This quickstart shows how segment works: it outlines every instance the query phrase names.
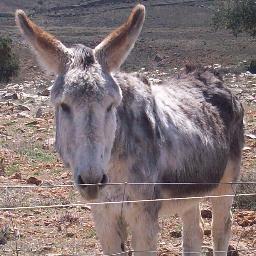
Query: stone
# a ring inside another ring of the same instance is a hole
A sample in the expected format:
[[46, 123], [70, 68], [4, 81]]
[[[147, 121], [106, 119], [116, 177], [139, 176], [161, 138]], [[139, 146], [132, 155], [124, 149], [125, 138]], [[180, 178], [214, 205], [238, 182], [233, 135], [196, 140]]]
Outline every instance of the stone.
[[6, 93], [5, 95], [4, 93], [3, 99], [8, 100], [15, 100], [19, 99], [18, 94], [16, 93]]
[[205, 231], [204, 229], [204, 235], [209, 236], [211, 235], [211, 230], [210, 229], [206, 229]]
[[202, 211], [201, 209], [201, 214], [202, 218], [204, 218], [211, 219], [212, 217], [212, 212], [210, 210], [204, 209]]
[[23, 111], [30, 111], [30, 108], [24, 105], [20, 105], [22, 104], [18, 105], [17, 104], [17, 109]]
[[180, 238], [182, 235], [181, 231], [173, 231], [171, 232], [170, 233], [171, 237], [176, 238]]
[[21, 173], [20, 172], [16, 172], [16, 173], [10, 176], [10, 179], [16, 179], [20, 180], [21, 178]]
[[38, 118], [41, 118], [43, 115], [43, 108], [41, 107], [39, 107], [36, 112], [36, 116], [34, 117]]
[[20, 118], [28, 118], [31, 116], [26, 112], [21, 112], [17, 114], [17, 117]]
[[30, 177], [27, 179], [27, 183], [29, 184], [33, 184], [38, 186], [39, 185], [43, 182], [42, 181], [34, 177]]
[[162, 61], [163, 59], [158, 53], [155, 57], [155, 61], [158, 62]]
[[42, 149], [49, 149], [54, 147], [55, 143], [55, 138], [50, 138], [46, 140], [45, 140], [42, 147], [44, 148]]
[[24, 124], [27, 126], [33, 126], [38, 124], [38, 121], [36, 120], [32, 120], [34, 121], [31, 121], [27, 123]]
[[230, 244], [228, 248], [228, 252], [227, 256], [239, 256], [239, 254], [237, 250], [235, 249], [236, 248], [231, 245]]
[[47, 88], [37, 94], [40, 96], [49, 96], [50, 94], [50, 89], [52, 88], [48, 87], [50, 88]]
[[70, 238], [73, 237], [74, 237], [75, 234], [71, 232], [69, 232], [65, 235]]

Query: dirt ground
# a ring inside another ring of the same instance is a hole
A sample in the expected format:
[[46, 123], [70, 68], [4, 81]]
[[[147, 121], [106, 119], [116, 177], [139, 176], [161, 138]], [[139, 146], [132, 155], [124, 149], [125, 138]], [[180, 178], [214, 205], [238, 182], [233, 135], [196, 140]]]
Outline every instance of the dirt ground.
[[[0, 5], [0, 35], [9, 35], [14, 41], [14, 47], [20, 58], [21, 66], [20, 76], [8, 84], [0, 84], [0, 255], [101, 255], [101, 250], [96, 235], [89, 206], [41, 208], [36, 206], [66, 205], [84, 203], [75, 189], [71, 186], [63, 187], [54, 185], [72, 185], [72, 174], [64, 168], [54, 150], [54, 131], [53, 110], [49, 102], [49, 87], [53, 78], [44, 76], [30, 52], [17, 32], [11, 14], [15, 8], [24, 8], [40, 24], [55, 34], [68, 45], [81, 42], [93, 47], [114, 27], [126, 17], [134, 1], [77, 1], [48, 1], [25, 1], [1, 0]], [[243, 152], [242, 172], [241, 181], [256, 181], [256, 76], [242, 71], [255, 54], [255, 40], [243, 35], [236, 39], [226, 31], [214, 32], [210, 26], [210, 16], [212, 12], [212, 5], [206, 1], [197, 1], [196, 3], [174, 4], [179, 1], [159, 0], [161, 1], [143, 1], [147, 7], [147, 18], [142, 35], [124, 68], [126, 70], [139, 70], [155, 81], [177, 72], [186, 62], [210, 65], [218, 63], [215, 67], [221, 71], [225, 70], [225, 82], [242, 101], [246, 112], [245, 124], [246, 134], [246, 142]], [[233, 206], [234, 220], [232, 231], [231, 249], [235, 251], [232, 255], [256, 255], [256, 196], [237, 197]], [[159, 222], [161, 229], [159, 237], [158, 256], [181, 255], [181, 223], [177, 215], [169, 218], [161, 218]], [[210, 228], [211, 218], [210, 205], [206, 201], [202, 205], [205, 226], [203, 255], [211, 255], [211, 235]], [[256, 185], [238, 185], [238, 193], [256, 193]], [[3, 210], [7, 207], [35, 207], [32, 209]], [[3, 17], [2, 13], [9, 14]]]

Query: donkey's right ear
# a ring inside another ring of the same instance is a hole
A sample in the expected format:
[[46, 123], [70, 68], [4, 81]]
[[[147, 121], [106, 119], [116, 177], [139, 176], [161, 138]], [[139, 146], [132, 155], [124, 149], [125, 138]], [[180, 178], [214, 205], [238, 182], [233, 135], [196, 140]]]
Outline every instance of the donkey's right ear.
[[58, 40], [53, 36], [42, 29], [34, 23], [26, 16], [25, 12], [21, 10], [17, 10], [15, 16], [17, 25], [24, 36], [27, 42], [31, 45], [35, 52], [39, 60], [47, 70], [55, 74], [59, 74], [64, 71], [69, 58], [69, 50]]
[[139, 3], [132, 11], [127, 21], [121, 26], [115, 30], [102, 41], [95, 49], [95, 55], [98, 61], [107, 71], [111, 72], [117, 70], [125, 60], [132, 49], [141, 31], [145, 18], [145, 7]]

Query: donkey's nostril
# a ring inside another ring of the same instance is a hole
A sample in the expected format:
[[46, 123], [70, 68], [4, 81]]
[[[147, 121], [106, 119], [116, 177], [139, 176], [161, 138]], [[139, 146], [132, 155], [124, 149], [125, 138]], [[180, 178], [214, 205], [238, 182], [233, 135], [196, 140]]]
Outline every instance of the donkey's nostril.
[[106, 174], [104, 174], [100, 183], [102, 184], [106, 184], [108, 182], [108, 178]]
[[78, 185], [85, 185], [85, 183], [82, 178], [80, 174], [78, 177]]

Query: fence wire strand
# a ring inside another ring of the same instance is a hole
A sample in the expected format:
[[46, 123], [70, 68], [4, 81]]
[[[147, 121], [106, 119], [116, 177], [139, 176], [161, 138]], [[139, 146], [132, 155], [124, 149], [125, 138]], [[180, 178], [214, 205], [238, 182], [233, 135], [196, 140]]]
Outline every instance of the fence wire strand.
[[[229, 197], [233, 197], [236, 195], [232, 194], [223, 194], [221, 195], [213, 195], [203, 196], [185, 197], [167, 198], [147, 199], [135, 200], [115, 201], [111, 201], [86, 203], [68, 204], [63, 204], [47, 205], [27, 206], [7, 207], [0, 207], [0, 211], [5, 210], [23, 210], [36, 209], [63, 208], [78, 207], [82, 207], [98, 205], [107, 205], [124, 204], [136, 203], [157, 202], [175, 201], [182, 200], [196, 200], [205, 199], [218, 198]], [[237, 194], [236, 197], [247, 196], [256, 196], [256, 193], [247, 193], [243, 194]]]
[[[88, 186], [116, 186], [125, 185], [123, 186], [130, 185], [134, 186], [143, 185], [155, 185], [153, 186], [160, 185], [168, 185], [172, 186], [183, 185], [256, 185], [256, 181], [249, 181], [243, 182], [245, 181], [241, 181], [239, 182], [212, 182], [200, 183], [194, 182], [174, 183], [161, 183], [156, 182], [134, 183], [129, 182], [111, 183], [104, 184], [100, 183], [94, 184], [79, 184], [79, 187]], [[22, 189], [29, 188], [48, 188], [69, 187], [75, 187], [78, 185], [74, 184], [51, 184], [33, 185], [29, 185], [25, 184], [27, 185], [0, 185], [0, 189], [6, 189], [4, 188], [11, 189], [18, 188]]]
[[[236, 194], [234, 187], [236, 185], [255, 185], [256, 181], [240, 182], [211, 183], [148, 183], [130, 183], [126, 182], [122, 183], [110, 183], [105, 185], [114, 186], [124, 186], [124, 188], [121, 201], [111, 201], [95, 202], [81, 203], [59, 204], [44, 205], [22, 206], [4, 207], [0, 207], [0, 211], [26, 210], [39, 209], [62, 208], [73, 208], [93, 206], [100, 205], [112, 205], [121, 204], [121, 216], [123, 213], [123, 208], [125, 204], [132, 204], [154, 202], [168, 202], [182, 200], [198, 200], [216, 198], [235, 197], [252, 196], [256, 196], [256, 193], [240, 193]], [[199, 196], [183, 197], [161, 198], [154, 198], [152, 194], [151, 199], [129, 200], [125, 200], [126, 188], [129, 185], [133, 186], [144, 185], [153, 185], [155, 191], [155, 186], [160, 185], [168, 185], [172, 186], [187, 185], [200, 185], [205, 185], [228, 185], [232, 187], [233, 193], [229, 194], [211, 195]], [[49, 184], [37, 186], [35, 185], [0, 185], [0, 189], [4, 189], [7, 198], [9, 198], [9, 190], [16, 189], [28, 189], [45, 188], [49, 189], [56, 188], [73, 188], [77, 185], [73, 184]], [[140, 253], [155, 254], [159, 251], [153, 250], [126, 250], [128, 251], [119, 252], [111, 254], [102, 254], [105, 256], [130, 255], [133, 253]], [[256, 252], [256, 249], [252, 248], [244, 249], [238, 249], [238, 247], [242, 234], [239, 238], [235, 249], [229, 250], [229, 253], [241, 252], [245, 253], [247, 252], [252, 253]], [[17, 236], [15, 234], [16, 246], [15, 251], [16, 255], [19, 255], [18, 244]], [[84, 184], [84, 186], [90, 186], [101, 185], [103, 184]], [[192, 255], [195, 254], [199, 254], [202, 252], [185, 252]], [[217, 251], [214, 253], [222, 253], [225, 251]], [[52, 254], [51, 255], [60, 256], [63, 254]], [[77, 255], [76, 247], [74, 256]]]

